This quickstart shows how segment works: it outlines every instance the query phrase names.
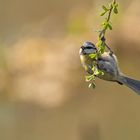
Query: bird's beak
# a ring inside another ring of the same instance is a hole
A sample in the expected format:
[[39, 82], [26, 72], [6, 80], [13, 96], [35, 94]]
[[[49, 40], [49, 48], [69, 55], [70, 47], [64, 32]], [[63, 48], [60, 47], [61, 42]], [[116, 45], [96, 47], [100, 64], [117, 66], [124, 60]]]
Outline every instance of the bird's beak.
[[84, 55], [85, 54], [84, 50], [84, 46], [81, 46], [79, 52], [80, 55]]

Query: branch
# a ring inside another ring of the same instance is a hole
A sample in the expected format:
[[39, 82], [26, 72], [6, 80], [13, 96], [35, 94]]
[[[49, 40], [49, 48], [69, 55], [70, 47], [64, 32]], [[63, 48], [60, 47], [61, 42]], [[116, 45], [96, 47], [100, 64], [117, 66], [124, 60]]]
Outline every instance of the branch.
[[112, 0], [114, 1], [110, 4], [109, 9], [104, 6], [103, 5], [103, 10], [104, 8], [105, 12], [101, 14], [102, 16], [108, 12], [108, 14], [105, 21], [103, 23], [103, 28], [100, 32], [99, 37], [101, 41], [102, 41], [105, 46], [111, 53], [112, 55], [113, 52], [109, 46], [107, 45], [105, 41], [106, 41], [105, 35], [108, 28], [111, 29], [112, 29], [112, 27], [110, 23], [111, 15], [114, 10], [114, 13], [118, 14], [116, 13], [118, 13], [117, 6], [119, 5], [116, 4], [116, 0]]

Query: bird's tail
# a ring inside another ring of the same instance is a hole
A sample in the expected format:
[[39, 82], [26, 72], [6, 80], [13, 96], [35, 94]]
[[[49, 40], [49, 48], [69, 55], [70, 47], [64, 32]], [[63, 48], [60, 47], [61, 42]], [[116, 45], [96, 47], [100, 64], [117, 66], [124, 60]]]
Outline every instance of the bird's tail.
[[139, 95], [140, 95], [140, 81], [138, 80], [133, 79], [125, 76], [121, 75], [118, 81], [123, 84], [130, 88], [134, 91]]

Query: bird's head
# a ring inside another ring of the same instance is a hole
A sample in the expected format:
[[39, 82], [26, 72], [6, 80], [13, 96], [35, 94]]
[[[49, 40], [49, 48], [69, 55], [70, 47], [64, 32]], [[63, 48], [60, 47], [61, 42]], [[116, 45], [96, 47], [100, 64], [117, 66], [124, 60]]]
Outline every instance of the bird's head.
[[97, 48], [95, 46], [92, 42], [84, 42], [84, 44], [80, 47], [79, 54], [82, 55], [90, 55], [88, 54], [96, 53], [97, 52]]

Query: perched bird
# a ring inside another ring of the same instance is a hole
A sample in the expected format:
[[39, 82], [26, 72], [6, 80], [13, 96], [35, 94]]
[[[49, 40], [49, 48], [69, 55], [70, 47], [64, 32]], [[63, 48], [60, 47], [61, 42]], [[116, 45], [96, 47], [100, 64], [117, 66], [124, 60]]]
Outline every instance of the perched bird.
[[138, 80], [133, 79], [126, 76], [120, 71], [118, 64], [117, 57], [116, 58], [115, 54], [108, 52], [104, 52], [97, 60], [93, 59], [88, 55], [92, 54], [97, 53], [97, 49], [93, 43], [89, 42], [85, 42], [81, 47], [79, 52], [80, 56], [81, 62], [86, 71], [90, 74], [93, 74], [93, 70], [92, 69], [94, 65], [94, 63], [96, 60], [97, 68], [100, 70], [105, 74], [101, 75], [97, 75], [98, 77], [98, 78], [109, 81], [116, 82], [122, 85], [124, 85], [130, 88], [138, 94], [140, 95], [140, 81]]

